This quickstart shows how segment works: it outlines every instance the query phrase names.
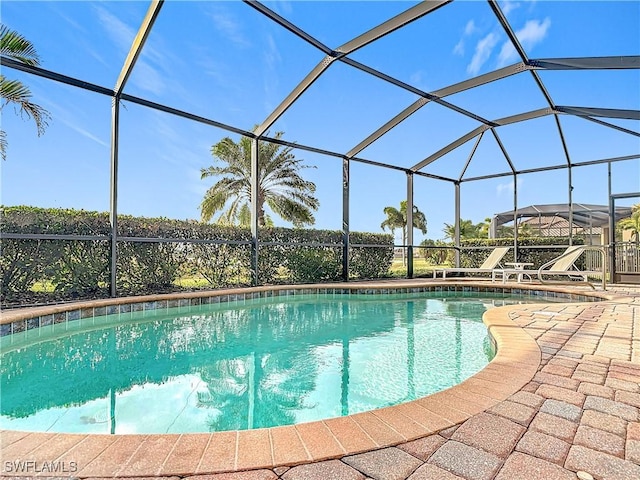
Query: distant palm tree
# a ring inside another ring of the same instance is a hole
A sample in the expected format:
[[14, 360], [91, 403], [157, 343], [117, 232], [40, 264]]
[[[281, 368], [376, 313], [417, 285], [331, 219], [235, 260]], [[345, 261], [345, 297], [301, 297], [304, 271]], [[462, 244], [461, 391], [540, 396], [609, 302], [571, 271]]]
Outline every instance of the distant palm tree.
[[[264, 209], [265, 204], [277, 215], [296, 226], [312, 225], [316, 222], [313, 213], [319, 206], [319, 201], [314, 195], [316, 188], [315, 184], [302, 178], [299, 170], [314, 167], [303, 165], [303, 160], [295, 158], [291, 148], [262, 140], [259, 144], [258, 159], [258, 186], [257, 211], [258, 225], [267, 226], [273, 223]], [[226, 223], [248, 225], [250, 216], [249, 207], [251, 200], [251, 139], [243, 136], [237, 144], [231, 138], [226, 137], [210, 148], [214, 159], [223, 164], [201, 169], [201, 178], [221, 177], [206, 193], [200, 207], [202, 220], [208, 223], [216, 213], [225, 210], [218, 219]], [[280, 139], [284, 132], [277, 132], [275, 138]]]
[[[0, 73], [0, 96], [2, 100], [0, 111], [9, 103], [13, 103], [21, 116], [34, 119], [37, 128], [38, 136], [43, 134], [50, 118], [49, 112], [37, 104], [30, 102], [32, 95], [30, 89], [18, 80], [10, 80]], [[32, 66], [40, 65], [40, 60], [32, 43], [3, 24], [0, 27], [0, 54], [22, 63]], [[5, 131], [0, 130], [0, 156], [6, 160], [6, 152], [8, 144]]]
[[617, 226], [623, 230], [630, 230], [632, 235], [631, 238], [635, 240], [638, 244], [640, 240], [640, 203], [632, 206], [631, 209], [631, 216], [620, 220]]
[[487, 217], [481, 222], [477, 224], [476, 225], [478, 232], [478, 237], [481, 238], [489, 238], [492, 220], [492, 218], [491, 217]]
[[[464, 240], [466, 239], [479, 238], [479, 231], [480, 225], [474, 225], [471, 220], [466, 220], [460, 219], [460, 224], [459, 228], [460, 234], [460, 239]], [[455, 224], [449, 224], [445, 223], [445, 228], [442, 230], [445, 234], [445, 238], [455, 241]]]
[[[406, 245], [407, 227], [407, 200], [401, 201], [399, 210], [394, 207], [390, 206], [385, 207], [383, 211], [387, 217], [381, 224], [381, 229], [389, 228], [394, 235], [395, 229], [401, 229], [402, 233], [402, 245]], [[414, 204], [413, 209], [413, 228], [419, 229], [423, 234], [427, 234], [427, 220], [425, 215]], [[404, 263], [404, 248], [403, 251], [403, 265]]]

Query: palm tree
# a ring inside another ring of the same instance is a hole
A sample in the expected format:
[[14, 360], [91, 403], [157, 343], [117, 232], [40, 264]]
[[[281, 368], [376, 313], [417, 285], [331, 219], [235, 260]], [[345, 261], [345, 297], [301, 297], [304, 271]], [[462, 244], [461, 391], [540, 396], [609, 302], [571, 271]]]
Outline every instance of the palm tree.
[[[34, 119], [39, 137], [43, 134], [50, 118], [48, 111], [31, 101], [32, 94], [29, 88], [18, 80], [10, 80], [0, 73], [0, 96], [2, 100], [0, 111], [9, 103], [13, 103], [21, 116]], [[22, 63], [32, 66], [38, 66], [40, 61], [34, 46], [21, 35], [2, 24], [0, 28], [0, 54]], [[6, 160], [6, 152], [8, 144], [5, 131], [0, 130], [0, 156]]]
[[[400, 209], [390, 206], [385, 207], [383, 211], [387, 217], [381, 224], [382, 231], [386, 228], [390, 228], [392, 235], [398, 227], [402, 232], [402, 245], [406, 245], [407, 225], [407, 200], [402, 200], [400, 204]], [[427, 231], [427, 220], [425, 215], [414, 204], [413, 209], [413, 228], [417, 228], [425, 235]], [[403, 251], [403, 264], [405, 263], [404, 252], [404, 248]]]
[[617, 226], [623, 230], [631, 230], [631, 238], [634, 239], [634, 237], [637, 244], [640, 240], [640, 203], [632, 206], [631, 209], [631, 216], [620, 220]]
[[[273, 224], [264, 208], [265, 204], [277, 215], [297, 227], [315, 224], [315, 219], [312, 212], [318, 210], [319, 202], [314, 195], [316, 188], [315, 183], [303, 179], [299, 173], [301, 169], [314, 167], [303, 165], [303, 160], [295, 158], [291, 147], [286, 147], [270, 142], [259, 142], [258, 153], [258, 226]], [[214, 159], [222, 164], [201, 169], [201, 178], [222, 177], [206, 192], [200, 207], [202, 221], [209, 222], [217, 212], [225, 210], [218, 219], [226, 223], [247, 225], [249, 217], [248, 213], [251, 200], [251, 139], [243, 136], [237, 144], [231, 138], [226, 137], [210, 148]], [[275, 138], [280, 139], [284, 132], [277, 132]]]
[[490, 231], [491, 227], [492, 219], [491, 217], [487, 217], [483, 221], [476, 224], [478, 238], [489, 238]]
[[[471, 220], [466, 220], [460, 219], [460, 239], [464, 240], [465, 239], [479, 238], [479, 232], [480, 224], [475, 226]], [[446, 238], [452, 241], [455, 241], [455, 224], [449, 224], [445, 223], [445, 227], [443, 230]]]

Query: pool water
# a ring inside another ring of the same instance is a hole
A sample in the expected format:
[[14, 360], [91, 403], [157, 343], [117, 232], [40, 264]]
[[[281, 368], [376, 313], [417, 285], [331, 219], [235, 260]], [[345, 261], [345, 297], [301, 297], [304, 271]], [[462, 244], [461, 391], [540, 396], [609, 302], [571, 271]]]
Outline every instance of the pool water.
[[408, 401], [453, 386], [483, 368], [495, 354], [481, 317], [487, 307], [519, 301], [489, 294], [472, 298], [449, 297], [446, 293], [429, 293], [388, 295], [296, 295], [190, 308], [187, 314], [175, 309], [141, 315], [138, 320], [124, 320], [117, 315], [94, 318], [89, 326], [78, 325], [76, 331], [60, 330], [57, 325], [40, 328], [37, 337], [14, 338], [3, 346], [0, 367], [1, 378], [0, 428], [33, 431], [99, 433], [185, 433], [257, 428], [291, 424], [351, 414]]

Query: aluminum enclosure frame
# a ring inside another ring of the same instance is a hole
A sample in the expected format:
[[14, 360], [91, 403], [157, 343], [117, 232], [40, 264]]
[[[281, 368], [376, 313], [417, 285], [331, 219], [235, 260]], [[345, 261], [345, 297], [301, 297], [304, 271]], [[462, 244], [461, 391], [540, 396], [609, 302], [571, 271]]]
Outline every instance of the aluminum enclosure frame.
[[[342, 248], [343, 280], [347, 281], [349, 275], [350, 223], [349, 197], [352, 161], [406, 173], [407, 223], [412, 226], [414, 177], [423, 177], [451, 183], [455, 190], [456, 266], [459, 266], [460, 187], [462, 183], [513, 175], [514, 183], [513, 210], [516, 214], [518, 202], [517, 185], [518, 175], [543, 171], [568, 169], [568, 203], [572, 206], [572, 169], [583, 166], [639, 159], [640, 152], [622, 157], [613, 157], [573, 163], [560, 121], [562, 115], [574, 116], [640, 138], [640, 133], [602, 120], [610, 118], [640, 120], [640, 110], [598, 108], [583, 106], [562, 106], [555, 104], [538, 72], [542, 70], [583, 70], [640, 69], [640, 56], [621, 56], [530, 59], [496, 0], [486, 0], [520, 58], [518, 63], [453, 84], [432, 92], [426, 92], [348, 57], [355, 51], [431, 13], [447, 6], [452, 0], [422, 1], [364, 33], [333, 49], [259, 2], [252, 0], [242, 0], [250, 7], [326, 55], [261, 123], [253, 132], [124, 93], [126, 83], [161, 11], [164, 0], [152, 0], [123, 65], [115, 87], [111, 89], [37, 67], [29, 66], [5, 57], [0, 57], [0, 65], [104, 95], [112, 96], [110, 184], [110, 236], [88, 237], [84, 240], [108, 239], [111, 243], [111, 295], [116, 296], [117, 241], [130, 239], [118, 235], [117, 221], [118, 199], [119, 106], [121, 101], [127, 101], [248, 137], [252, 140], [252, 172], [251, 233], [253, 285], [259, 284], [258, 258], [260, 246], [257, 206], [258, 141], [271, 142], [334, 157], [342, 162], [342, 243], [334, 246]], [[419, 97], [346, 152], [335, 152], [270, 137], [265, 133], [307, 90], [336, 61], [380, 79]], [[409, 168], [356, 156], [362, 151], [431, 102], [479, 122], [479, 126]], [[512, 76], [525, 74], [529, 72], [548, 104], [545, 108], [492, 120], [460, 107], [443, 98]], [[499, 127], [553, 115], [564, 152], [564, 163], [535, 169], [517, 170], [499, 135]], [[498, 144], [510, 171], [484, 176], [464, 177], [488, 129]], [[423, 171], [427, 166], [472, 140], [476, 141], [461, 173], [444, 176]], [[408, 259], [407, 276], [413, 277], [413, 229], [409, 228], [407, 238]], [[514, 246], [517, 258], [518, 241], [517, 232], [514, 236]], [[2, 233], [1, 238], [18, 238], [14, 235]], [[51, 236], [35, 235], [29, 238], [47, 239]], [[163, 239], [162, 241], [198, 241], [183, 239]], [[134, 239], [141, 241], [160, 241], [156, 239]], [[238, 243], [211, 240], [211, 243]]]

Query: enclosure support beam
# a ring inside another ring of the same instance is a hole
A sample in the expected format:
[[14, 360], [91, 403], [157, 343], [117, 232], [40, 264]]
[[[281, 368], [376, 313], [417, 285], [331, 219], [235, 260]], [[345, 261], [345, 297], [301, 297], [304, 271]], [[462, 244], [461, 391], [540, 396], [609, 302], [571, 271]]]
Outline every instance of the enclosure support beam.
[[478, 137], [473, 147], [463, 168], [458, 178], [458, 182], [456, 183], [457, 185], [461, 181], [465, 174], [467, 169], [471, 162], [480, 142], [481, 141], [484, 134], [484, 132], [482, 132]]
[[583, 116], [578, 118], [580, 118], [605, 126], [605, 127], [620, 131], [624, 133], [632, 135], [640, 138], [640, 132], [633, 131], [626, 128], [603, 121], [599, 119], [587, 116]]
[[110, 222], [110, 233], [111, 237], [110, 242], [110, 293], [111, 297], [116, 297], [117, 293], [116, 283], [117, 277], [117, 241], [118, 231], [117, 212], [118, 198], [118, 158], [119, 136], [119, 98], [115, 96], [112, 100], [111, 146], [110, 171], [110, 210], [109, 214]]
[[347, 153], [347, 156], [352, 157], [364, 149], [425, 105], [435, 97], [438, 99], [504, 78], [515, 74], [527, 70], [527, 66], [520, 62], [520, 63], [499, 69], [444, 88], [431, 93], [426, 97], [421, 97], [374, 132]]
[[593, 116], [598, 117], [636, 120], [640, 120], [640, 110], [620, 109], [597, 108], [587, 107], [565, 106], [556, 106], [555, 110], [560, 112], [577, 116], [589, 117]]
[[407, 185], [406, 220], [406, 233], [407, 255], [407, 276], [409, 279], [413, 278], [413, 211], [414, 207], [413, 188], [413, 175], [410, 171], [407, 175]]
[[514, 174], [516, 173], [516, 169], [511, 160], [506, 149], [503, 144], [495, 129], [491, 129], [491, 131], [503, 154], [509, 166]]
[[529, 70], [528, 67], [522, 62], [498, 69], [494, 71], [486, 73], [443, 88], [436, 91], [432, 92], [433, 95], [441, 98], [483, 85]]
[[429, 102], [429, 99], [425, 98], [420, 98], [384, 124], [353, 148], [346, 154], [348, 157], [352, 157], [356, 155], [366, 148], [372, 143], [396, 126]]
[[343, 198], [342, 207], [342, 240], [343, 244], [342, 265], [342, 277], [345, 282], [349, 280], [349, 254], [350, 244], [349, 207], [350, 159], [345, 157], [343, 160], [342, 185], [342, 194]]
[[572, 169], [571, 158], [568, 149], [563, 131], [557, 114], [554, 114], [554, 117], [567, 162], [568, 170], [568, 193], [569, 215], [569, 246], [573, 245], [573, 204], [572, 200], [573, 196]]
[[152, 0], [150, 5], [135, 38], [126, 58], [122, 69], [116, 83], [115, 92], [117, 96], [121, 94], [149, 35], [163, 4], [164, 0]]
[[436, 1], [423, 1], [366, 32], [337, 48], [337, 52], [345, 54], [349, 54], [390, 33], [412, 22], [452, 1], [453, 0], [438, 0]]
[[259, 252], [258, 221], [258, 194], [259, 154], [259, 141], [256, 137], [251, 140], [251, 180], [250, 178], [251, 198], [250, 210], [251, 216], [251, 233], [252, 241], [251, 262], [252, 284], [255, 286], [259, 285], [258, 256]]
[[572, 172], [572, 167], [573, 166], [569, 165], [567, 171], [568, 169], [568, 192], [569, 214], [568, 220], [569, 224], [569, 237], [568, 235], [569, 246], [573, 245], [573, 200], [572, 202], [573, 195]]
[[[496, 0], [488, 0], [490, 6], [504, 30], [513, 46], [516, 50], [521, 59], [525, 64], [529, 65], [529, 59], [517, 36], [511, 27], [499, 6]], [[535, 81], [550, 107], [553, 108], [555, 104], [546, 88], [536, 70], [531, 69], [530, 72]]]
[[420, 170], [431, 163], [462, 145], [491, 127], [485, 125], [481, 125], [470, 132], [451, 143], [412, 167], [411, 168], [412, 171], [416, 171]]
[[259, 137], [263, 135], [293, 104], [325, 71], [337, 58], [326, 55], [307, 75], [272, 112], [265, 121], [256, 128], [254, 132]]
[[561, 58], [533, 59], [529, 60], [528, 65], [536, 69], [555, 70], [586, 70], [619, 69], [636, 69], [640, 68], [640, 56], [605, 56], [603, 57], [583, 57]]
[[[572, 167], [579, 167], [614, 162], [626, 161], [640, 158], [640, 154], [632, 155], [618, 157], [614, 157], [597, 160], [586, 161], [582, 162], [576, 162], [572, 163]], [[516, 174], [524, 174], [555, 170], [567, 168], [567, 165], [554, 165], [550, 166], [530, 169], [517, 170]], [[459, 181], [464, 182], [474, 181], [511, 176], [514, 172], [502, 172], [494, 174], [472, 177]]]
[[455, 264], [456, 268], [460, 268], [460, 212], [461, 208], [460, 193], [460, 182], [455, 182], [455, 197], [454, 201], [455, 215], [455, 247], [456, 245], [455, 254]]

